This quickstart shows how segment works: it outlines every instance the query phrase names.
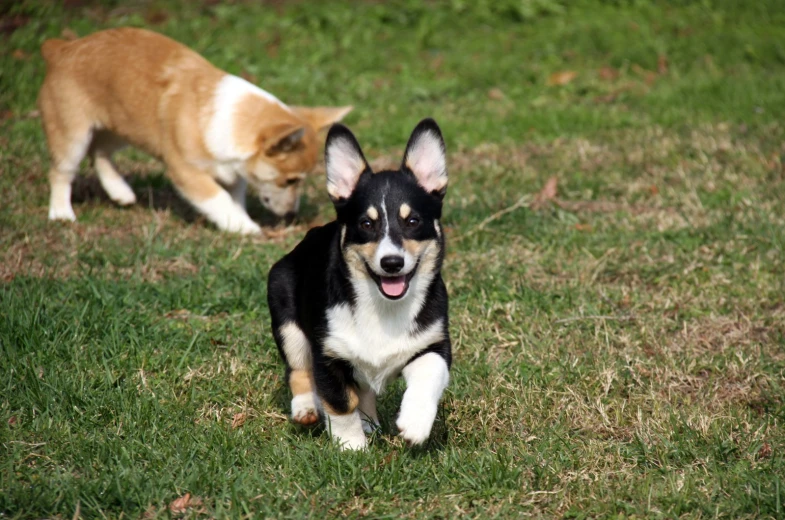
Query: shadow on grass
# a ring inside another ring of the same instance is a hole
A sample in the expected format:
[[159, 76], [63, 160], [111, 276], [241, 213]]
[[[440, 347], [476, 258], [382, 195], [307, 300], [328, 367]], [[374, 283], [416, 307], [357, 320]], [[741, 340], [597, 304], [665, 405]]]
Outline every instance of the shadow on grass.
[[[379, 447], [384, 446], [381, 437], [395, 438], [399, 433], [395, 423], [399, 412], [404, 390], [403, 385], [393, 382], [390, 386], [388, 392], [379, 397], [378, 406], [378, 411], [380, 426], [369, 438], [371, 446], [375, 445]], [[443, 400], [440, 404], [430, 437], [423, 445], [411, 447], [405, 450], [409, 455], [415, 458], [425, 456], [431, 453], [443, 451], [447, 446], [449, 438], [449, 429], [446, 421], [450, 411], [448, 400]], [[275, 391], [272, 402], [279, 412], [288, 417], [291, 413], [290, 406], [291, 396], [287, 385], [282, 383]], [[313, 426], [304, 426], [291, 422], [297, 436], [305, 438], [317, 438], [325, 433], [324, 415], [320, 412], [320, 420]]]
[[[193, 223], [201, 218], [199, 214], [177, 191], [168, 179], [161, 175], [146, 175], [142, 176], [128, 175], [126, 179], [136, 195], [138, 204], [157, 211], [169, 211], [187, 223]], [[96, 202], [108, 205], [114, 205], [101, 185], [96, 175], [78, 175], [74, 181], [72, 191], [72, 201], [74, 205]], [[264, 208], [258, 198], [249, 193], [247, 199], [247, 212], [254, 221], [265, 227], [273, 227], [284, 221]], [[303, 198], [298, 216], [295, 222], [311, 222], [318, 214], [317, 207]]]

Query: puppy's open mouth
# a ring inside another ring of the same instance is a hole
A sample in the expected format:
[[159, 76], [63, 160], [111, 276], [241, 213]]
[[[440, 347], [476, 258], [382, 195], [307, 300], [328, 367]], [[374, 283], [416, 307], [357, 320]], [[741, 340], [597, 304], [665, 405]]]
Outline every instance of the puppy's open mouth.
[[417, 266], [406, 275], [394, 276], [379, 276], [366, 264], [366, 269], [370, 276], [376, 283], [381, 293], [387, 298], [391, 300], [396, 300], [402, 298], [408, 290], [410, 282], [417, 270]]

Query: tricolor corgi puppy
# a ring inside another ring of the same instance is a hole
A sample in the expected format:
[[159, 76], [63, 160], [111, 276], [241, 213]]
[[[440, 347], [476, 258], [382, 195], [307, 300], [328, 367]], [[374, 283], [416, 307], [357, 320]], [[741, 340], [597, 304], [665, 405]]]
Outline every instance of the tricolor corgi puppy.
[[338, 216], [332, 223], [310, 230], [299, 245], [271, 268], [268, 283], [268, 298], [274, 338], [286, 365], [286, 374], [293, 396], [291, 410], [293, 421], [303, 424], [315, 423], [321, 410], [331, 435], [344, 449], [363, 449], [366, 445], [366, 433], [377, 427], [376, 397], [390, 380], [402, 373], [407, 385], [396, 424], [408, 444], [421, 444], [429, 437], [440, 398], [449, 381], [451, 347], [448, 329], [448, 296], [440, 273], [444, 252], [444, 235], [439, 221], [447, 183], [445, 148], [440, 129], [433, 120], [427, 119], [418, 124], [410, 137], [400, 170], [372, 172], [354, 135], [343, 125], [333, 125], [327, 137], [325, 153], [328, 191]]
[[271, 94], [238, 77], [223, 72], [185, 46], [156, 33], [140, 29], [124, 28], [102, 31], [74, 41], [46, 40], [41, 49], [48, 70], [38, 99], [52, 161], [49, 177], [51, 189], [49, 219], [76, 220], [71, 204], [71, 185], [83, 157], [90, 155], [102, 185], [111, 199], [122, 206], [136, 202], [136, 196], [110, 160], [114, 151], [129, 143], [165, 161], [167, 174], [181, 195], [220, 229], [240, 233], [260, 233], [260, 228], [245, 211], [245, 194], [248, 183], [259, 196], [263, 205], [279, 216], [291, 216], [298, 210], [302, 179], [315, 167], [319, 146], [318, 131], [342, 119], [352, 108], [311, 108], [287, 106]]

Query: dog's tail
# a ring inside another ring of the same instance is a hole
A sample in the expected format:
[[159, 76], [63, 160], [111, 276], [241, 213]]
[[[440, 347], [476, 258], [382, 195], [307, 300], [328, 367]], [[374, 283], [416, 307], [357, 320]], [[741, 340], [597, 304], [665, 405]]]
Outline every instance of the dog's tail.
[[52, 64], [52, 63], [62, 51], [69, 42], [62, 39], [47, 39], [41, 46], [41, 53], [47, 64]]

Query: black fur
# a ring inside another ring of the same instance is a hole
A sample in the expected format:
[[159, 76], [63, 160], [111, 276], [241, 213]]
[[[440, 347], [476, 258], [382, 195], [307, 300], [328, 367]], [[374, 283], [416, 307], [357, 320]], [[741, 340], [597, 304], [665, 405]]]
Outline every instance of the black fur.
[[[415, 320], [419, 331], [423, 330], [437, 320], [444, 320], [445, 338], [414, 354], [410, 361], [427, 352], [435, 352], [445, 359], [449, 368], [451, 361], [451, 348], [448, 332], [448, 295], [440, 273], [444, 252], [444, 234], [437, 231], [435, 220], [441, 218], [443, 191], [430, 193], [421, 187], [413, 172], [402, 164], [401, 169], [374, 173], [367, 164], [360, 176], [350, 197], [333, 199], [337, 219], [324, 226], [310, 230], [295, 248], [271, 268], [268, 283], [268, 302], [272, 319], [272, 330], [281, 355], [286, 360], [279, 328], [286, 323], [293, 322], [304, 332], [311, 345], [313, 373], [317, 395], [329, 406], [340, 413], [348, 412], [347, 388], [357, 387], [350, 362], [325, 355], [323, 347], [328, 330], [327, 310], [339, 304], [356, 305], [356, 296], [351, 281], [351, 272], [342, 252], [341, 231], [345, 227], [344, 247], [379, 241], [384, 230], [379, 229], [381, 220], [376, 221], [374, 229], [363, 229], [359, 223], [370, 205], [379, 206], [383, 198], [389, 219], [389, 235], [393, 243], [400, 245], [404, 239], [417, 241], [436, 240], [440, 250], [425, 301]], [[327, 148], [333, 140], [341, 138], [353, 143], [360, 157], [362, 153], [353, 135], [343, 125], [334, 125], [327, 136]], [[419, 219], [419, 225], [411, 227], [399, 217], [398, 210], [404, 202], [411, 207], [411, 217]], [[415, 139], [418, 131], [432, 131], [442, 138], [434, 120], [424, 120], [415, 130], [409, 144]], [[418, 276], [419, 264], [413, 276]]]

